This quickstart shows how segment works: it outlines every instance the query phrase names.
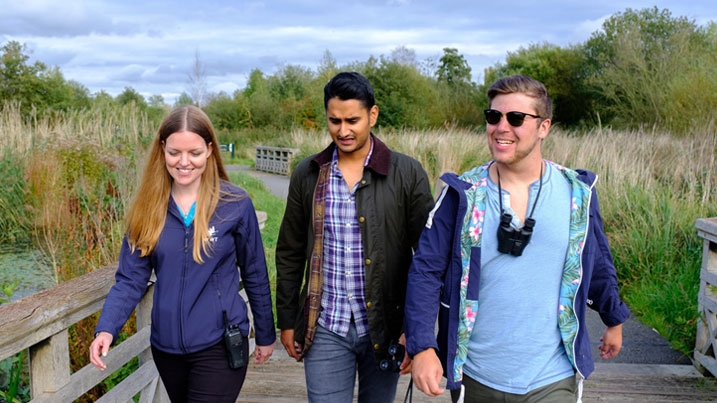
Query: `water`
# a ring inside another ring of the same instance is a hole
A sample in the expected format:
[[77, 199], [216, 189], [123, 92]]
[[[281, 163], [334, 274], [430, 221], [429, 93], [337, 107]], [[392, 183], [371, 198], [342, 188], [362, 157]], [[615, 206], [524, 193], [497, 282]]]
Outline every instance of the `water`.
[[[39, 250], [34, 249], [24, 246], [10, 245], [12, 246], [0, 245], [0, 287], [4, 288], [11, 285], [15, 285], [10, 300], [14, 301], [28, 295], [32, 294], [50, 287], [54, 285], [54, 279], [52, 267]], [[4, 297], [4, 293], [0, 292], [0, 297]]]

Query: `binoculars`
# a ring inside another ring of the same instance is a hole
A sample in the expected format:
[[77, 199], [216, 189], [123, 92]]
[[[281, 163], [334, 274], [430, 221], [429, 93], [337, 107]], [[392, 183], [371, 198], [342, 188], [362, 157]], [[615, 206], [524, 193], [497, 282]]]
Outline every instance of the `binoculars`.
[[500, 218], [500, 224], [497, 231], [498, 245], [498, 251], [502, 253], [509, 254], [516, 256], [521, 256], [525, 247], [526, 247], [530, 240], [533, 232], [533, 228], [535, 224], [535, 220], [532, 218], [526, 218], [524, 225], [521, 229], [515, 229], [510, 224], [512, 220], [512, 215], [507, 213], [503, 213]]

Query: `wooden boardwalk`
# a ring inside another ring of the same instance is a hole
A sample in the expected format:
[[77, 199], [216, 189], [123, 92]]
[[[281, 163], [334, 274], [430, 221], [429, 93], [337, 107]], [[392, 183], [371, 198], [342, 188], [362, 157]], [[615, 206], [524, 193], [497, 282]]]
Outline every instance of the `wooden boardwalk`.
[[[671, 402], [717, 402], [717, 379], [710, 377], [703, 377], [694, 367], [687, 365], [655, 365], [599, 363], [596, 370], [584, 384], [583, 402], [629, 403], [634, 402], [666, 403]], [[274, 403], [307, 402], [303, 365], [287, 357], [278, 342], [274, 355], [267, 363], [260, 365], [250, 364], [247, 377], [237, 403]], [[448, 393], [436, 398], [430, 398], [414, 388], [413, 403], [450, 403], [451, 399]], [[403, 403], [409, 380], [408, 376], [402, 376], [399, 383], [397, 395], [395, 402]]]

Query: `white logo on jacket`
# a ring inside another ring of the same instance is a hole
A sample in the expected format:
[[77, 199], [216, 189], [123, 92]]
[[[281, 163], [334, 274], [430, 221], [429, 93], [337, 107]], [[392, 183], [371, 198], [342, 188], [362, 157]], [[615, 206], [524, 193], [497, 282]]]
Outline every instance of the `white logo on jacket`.
[[216, 235], [217, 232], [214, 226], [211, 226], [208, 231], [209, 236], [209, 240], [212, 244], [213, 243], [217, 242], [218, 238]]

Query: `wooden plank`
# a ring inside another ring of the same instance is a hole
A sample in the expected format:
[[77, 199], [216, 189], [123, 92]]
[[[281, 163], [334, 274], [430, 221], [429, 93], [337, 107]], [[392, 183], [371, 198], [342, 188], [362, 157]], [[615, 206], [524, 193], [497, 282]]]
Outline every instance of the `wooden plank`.
[[114, 275], [117, 265], [105, 267], [48, 289], [31, 295], [9, 304], [5, 304], [0, 306], [0, 341], [0, 360], [10, 357], [23, 350], [68, 328], [75, 323], [100, 310], [107, 294], [114, 282]]
[[97, 402], [98, 403], [131, 402], [133, 397], [152, 382], [159, 376], [154, 362], [151, 361], [141, 366], [136, 371], [126, 378], [112, 389], [103, 395]]
[[717, 216], [712, 218], [703, 218], [697, 219], [695, 225], [699, 236], [705, 239], [709, 240], [713, 242], [717, 242]]
[[[140, 354], [141, 351], [149, 348], [149, 341], [150, 327], [145, 327], [132, 336], [113, 348], [103, 360], [107, 365], [107, 370], [101, 371], [89, 364], [72, 374], [68, 383], [53, 394], [45, 394], [38, 396], [34, 396], [33, 403], [69, 402], [73, 401], [116, 371], [132, 358]], [[155, 364], [151, 362], [152, 367]]]
[[[652, 403], [690, 401], [717, 401], [717, 379], [709, 377], [703, 377], [693, 366], [671, 365], [606, 364], [598, 364], [596, 371], [584, 383], [583, 402], [647, 402]], [[258, 365], [250, 364], [248, 374], [237, 402], [242, 403], [288, 402], [307, 401], [303, 365], [283, 357], [274, 357], [264, 364]], [[430, 398], [414, 387], [412, 402], [417, 403], [447, 403], [451, 401], [449, 391], [436, 398]], [[409, 377], [400, 376], [395, 403], [403, 402], [408, 387]], [[282, 350], [274, 352], [285, 354]]]

